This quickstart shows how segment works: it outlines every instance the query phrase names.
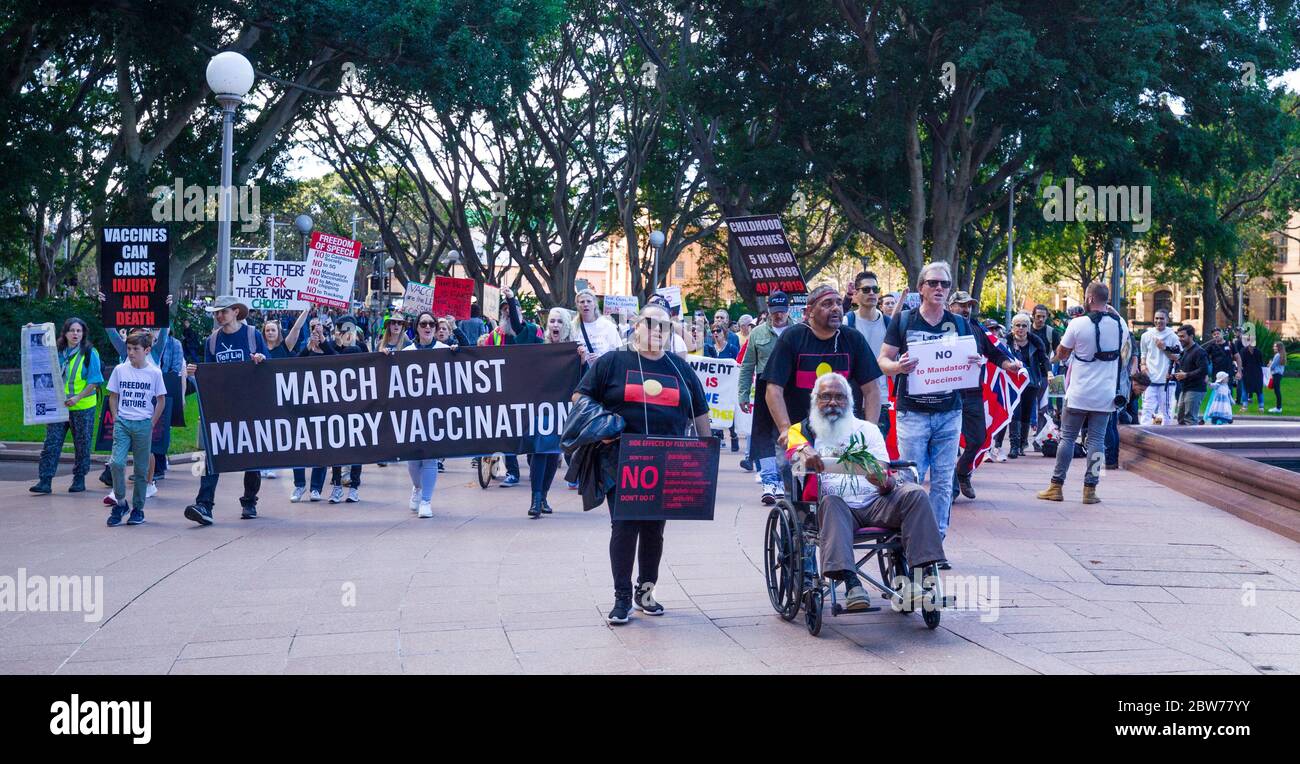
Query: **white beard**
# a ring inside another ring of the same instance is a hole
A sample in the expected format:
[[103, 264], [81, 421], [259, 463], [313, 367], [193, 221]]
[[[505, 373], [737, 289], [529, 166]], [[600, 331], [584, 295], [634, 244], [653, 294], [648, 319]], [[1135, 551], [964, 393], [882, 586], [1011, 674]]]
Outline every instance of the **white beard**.
[[861, 429], [861, 421], [853, 413], [851, 409], [846, 409], [845, 413], [833, 422], [823, 415], [815, 406], [809, 414], [809, 421], [816, 434], [815, 447], [818, 452], [824, 455], [833, 455], [847, 445], [849, 439]]

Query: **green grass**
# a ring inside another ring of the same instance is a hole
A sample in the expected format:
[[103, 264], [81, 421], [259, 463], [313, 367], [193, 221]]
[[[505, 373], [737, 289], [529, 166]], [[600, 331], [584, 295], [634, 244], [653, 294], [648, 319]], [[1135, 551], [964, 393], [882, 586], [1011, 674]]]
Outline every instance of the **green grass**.
[[[0, 385], [0, 441], [17, 442], [43, 442], [45, 437], [45, 425], [27, 426], [23, 425], [22, 391], [20, 385]], [[196, 395], [186, 396], [186, 428], [172, 428], [169, 454], [187, 453], [196, 450], [198, 427], [198, 404]], [[65, 450], [72, 450], [70, 433], [64, 445]]]
[[[1290, 375], [1288, 370], [1288, 376], [1283, 376], [1283, 399], [1282, 416], [1300, 416], [1300, 377]], [[1270, 389], [1264, 389], [1264, 406], [1266, 411], [1275, 405], [1274, 392]], [[1253, 402], [1247, 414], [1258, 417], [1257, 403]], [[1241, 416], [1240, 407], [1234, 405], [1234, 415]], [[1265, 418], [1279, 415], [1264, 414]]]

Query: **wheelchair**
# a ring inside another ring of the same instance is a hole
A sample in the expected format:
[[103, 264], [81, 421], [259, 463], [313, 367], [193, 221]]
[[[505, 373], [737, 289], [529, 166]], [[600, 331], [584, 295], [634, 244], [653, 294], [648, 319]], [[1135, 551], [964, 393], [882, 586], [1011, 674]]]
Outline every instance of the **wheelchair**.
[[[820, 634], [827, 598], [833, 618], [849, 612], [836, 599], [836, 582], [822, 576], [818, 563], [818, 543], [817, 502], [801, 500], [805, 479], [801, 464], [792, 464], [785, 481], [786, 493], [769, 512], [765, 530], [764, 561], [767, 589], [773, 609], [786, 621], [794, 621], [802, 608], [805, 625], [812, 636]], [[853, 546], [855, 553], [862, 553], [855, 566], [857, 576], [868, 589], [874, 589], [898, 612], [906, 614], [916, 609], [903, 603], [903, 597], [891, 582], [911, 579], [912, 571], [904, 558], [901, 531], [879, 527], [863, 527], [856, 530]], [[943, 596], [941, 580], [937, 573], [923, 577], [922, 585], [925, 595], [920, 608], [925, 625], [932, 630], [939, 626], [942, 608], [955, 606], [955, 597]], [[909, 470], [916, 483], [915, 462], [896, 460], [886, 463], [891, 470]], [[848, 472], [851, 468], [837, 464], [835, 459], [823, 457], [827, 472]], [[879, 579], [866, 571], [873, 559], [879, 572]], [[880, 611], [880, 606], [870, 606], [854, 613]], [[817, 572], [811, 577], [805, 573], [806, 568]]]

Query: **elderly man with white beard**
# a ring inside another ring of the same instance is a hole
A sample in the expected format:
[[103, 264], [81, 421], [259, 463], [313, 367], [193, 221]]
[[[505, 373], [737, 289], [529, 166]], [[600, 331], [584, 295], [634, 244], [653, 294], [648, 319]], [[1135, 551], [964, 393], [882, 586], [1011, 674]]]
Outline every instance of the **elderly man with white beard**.
[[[915, 570], [922, 571], [944, 559], [942, 542], [926, 491], [917, 484], [900, 482], [895, 474], [887, 472], [882, 479], [824, 472], [805, 484], [805, 495], [818, 495], [819, 540], [823, 570], [829, 579], [843, 581], [847, 589], [846, 610], [865, 610], [869, 605], [869, 598], [856, 575], [853, 541], [856, 528], [873, 526], [901, 530], [906, 559]], [[817, 377], [812, 393], [812, 406], [807, 419], [790, 427], [787, 458], [801, 458], [810, 473], [824, 470], [823, 456], [838, 457], [856, 434], [861, 437], [870, 453], [883, 464], [889, 461], [885, 440], [877, 426], [853, 415], [850, 383], [840, 373], [830, 372]], [[921, 576], [915, 576], [902, 592], [905, 607], [911, 607], [922, 600]]]

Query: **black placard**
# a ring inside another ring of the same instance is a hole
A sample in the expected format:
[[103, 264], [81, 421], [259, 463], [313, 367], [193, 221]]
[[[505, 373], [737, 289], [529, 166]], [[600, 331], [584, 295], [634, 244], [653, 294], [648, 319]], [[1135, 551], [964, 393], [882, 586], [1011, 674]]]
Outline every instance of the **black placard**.
[[693, 438], [678, 438], [623, 434], [620, 445], [613, 517], [620, 520], [713, 520], [720, 452], [719, 440], [711, 437]]
[[103, 326], [113, 328], [162, 328], [169, 324], [169, 312], [165, 302], [169, 287], [170, 242], [168, 229], [163, 226], [144, 227], [105, 227], [100, 229], [99, 247], [100, 259], [100, 289], [106, 296], [101, 313]]
[[736, 243], [758, 296], [764, 296], [778, 290], [791, 294], [806, 293], [807, 287], [802, 272], [786, 237], [778, 215], [758, 215], [726, 219], [730, 236]]
[[574, 342], [553, 344], [408, 351], [269, 360], [262, 363], [199, 364], [196, 375], [203, 435], [212, 470], [219, 472], [465, 456], [499, 453], [527, 454], [556, 447], [579, 376], [579, 361]]
[[94, 448], [95, 452], [111, 452], [114, 426], [114, 421], [109, 403], [109, 397], [106, 393], [100, 396], [101, 400], [97, 420], [98, 425]]

